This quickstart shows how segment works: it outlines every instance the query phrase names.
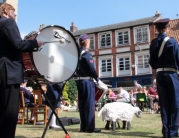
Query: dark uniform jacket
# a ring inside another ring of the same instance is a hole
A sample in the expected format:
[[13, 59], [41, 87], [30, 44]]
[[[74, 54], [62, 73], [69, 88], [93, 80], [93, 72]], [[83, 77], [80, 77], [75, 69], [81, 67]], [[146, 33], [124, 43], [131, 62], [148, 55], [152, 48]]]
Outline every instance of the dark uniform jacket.
[[164, 39], [167, 35], [164, 33], [162, 33], [158, 35], [158, 37], [151, 42], [150, 51], [150, 64], [153, 69], [162, 68], [174, 68], [178, 70], [179, 68], [179, 47], [177, 42], [176, 39], [172, 38], [172, 37], [166, 42], [162, 53], [160, 57], [158, 59], [158, 54], [162, 43]]
[[[98, 76], [94, 67], [94, 61], [90, 52], [86, 51], [88, 52], [84, 52], [81, 56], [80, 65], [80, 67], [77, 73], [80, 77], [89, 77], [94, 78], [97, 82], [98, 80]], [[85, 49], [83, 48], [84, 47], [80, 48], [80, 52], [81, 52]]]
[[13, 19], [4, 17], [0, 17], [0, 69], [5, 63], [7, 74], [7, 84], [17, 84], [23, 82], [23, 68], [22, 57], [21, 52], [30, 52], [38, 50], [38, 47], [37, 40], [22, 40], [21, 36], [20, 35], [19, 30], [16, 23]]

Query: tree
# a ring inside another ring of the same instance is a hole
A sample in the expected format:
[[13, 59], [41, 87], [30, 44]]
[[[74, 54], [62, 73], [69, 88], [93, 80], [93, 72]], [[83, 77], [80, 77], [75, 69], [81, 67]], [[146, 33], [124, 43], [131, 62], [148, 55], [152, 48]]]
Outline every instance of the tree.
[[69, 84], [68, 80], [65, 84], [63, 91], [63, 98], [68, 100], [70, 103], [70, 100], [68, 96], [68, 91], [69, 87], [68, 82]]
[[69, 85], [68, 96], [70, 100], [70, 102], [72, 105], [77, 96], [77, 89], [76, 82], [73, 80], [69, 80]]
[[[76, 84], [74, 80], [70, 80], [66, 82], [63, 92], [63, 96], [66, 100], [67, 98], [68, 100], [72, 105], [74, 103], [72, 102], [76, 99], [77, 93], [77, 88]], [[68, 94], [68, 98], [67, 96]]]

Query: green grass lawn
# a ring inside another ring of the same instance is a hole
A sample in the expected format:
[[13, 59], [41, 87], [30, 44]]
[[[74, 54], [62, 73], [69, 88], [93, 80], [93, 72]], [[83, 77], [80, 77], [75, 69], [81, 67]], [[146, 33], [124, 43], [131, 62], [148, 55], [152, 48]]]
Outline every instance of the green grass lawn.
[[[101, 128], [101, 133], [85, 133], [79, 132], [79, 129], [80, 125], [75, 125], [65, 126], [65, 128], [70, 136], [72, 138], [162, 138], [161, 129], [162, 128], [160, 114], [149, 114], [148, 112], [144, 111], [141, 118], [133, 117], [131, 130], [116, 129], [116, 131], [109, 130], [105, 130], [104, 128], [105, 124], [100, 117], [97, 116], [98, 112], [96, 112], [96, 128]], [[24, 125], [17, 125], [16, 134], [16, 138], [41, 138], [42, 135], [44, 130], [44, 125], [38, 125], [34, 126], [31, 124], [26, 124]], [[60, 130], [54, 130], [48, 129], [46, 133], [45, 138], [65, 138], [65, 133], [62, 129]], [[62, 117], [78, 117], [79, 119], [79, 113], [77, 112], [59, 112], [59, 116]], [[122, 124], [120, 121], [120, 125], [122, 126]]]

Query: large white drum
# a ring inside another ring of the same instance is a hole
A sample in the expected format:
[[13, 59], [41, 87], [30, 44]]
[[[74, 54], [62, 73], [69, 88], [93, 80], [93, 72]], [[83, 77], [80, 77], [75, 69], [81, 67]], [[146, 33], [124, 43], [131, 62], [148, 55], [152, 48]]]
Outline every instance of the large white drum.
[[33, 52], [29, 57], [34, 62], [27, 62], [27, 58], [29, 53], [23, 53], [26, 54], [26, 58], [24, 57], [25, 61], [26, 61], [24, 66], [28, 75], [35, 75], [33, 74], [34, 72], [36, 76], [40, 75], [44, 77], [47, 81], [56, 83], [57, 82], [62, 82], [67, 80], [71, 78], [76, 71], [78, 66], [79, 58], [79, 50], [78, 45], [74, 37], [69, 31], [64, 28], [60, 26], [55, 25], [51, 25], [44, 28], [37, 34], [36, 39], [39, 40], [44, 41], [45, 43], [37, 52]]

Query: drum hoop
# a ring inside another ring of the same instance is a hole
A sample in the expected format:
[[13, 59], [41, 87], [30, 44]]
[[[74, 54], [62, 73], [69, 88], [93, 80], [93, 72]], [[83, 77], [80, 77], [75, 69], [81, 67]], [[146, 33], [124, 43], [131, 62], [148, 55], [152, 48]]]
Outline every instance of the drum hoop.
[[[66, 31], [67, 31], [67, 34], [68, 32], [70, 36], [71, 36], [75, 43], [75, 45], [77, 49], [78, 58], [78, 62], [75, 70], [71, 76], [66, 80], [63, 81], [67, 81], [71, 79], [77, 70], [79, 66], [79, 60], [80, 52], [78, 44], [76, 41], [76, 40], [72, 33], [64, 28], [64, 27], [56, 25], [49, 25], [45, 27], [39, 31], [35, 38], [37, 38], [37, 37], [41, 32], [42, 31], [47, 28], [53, 27], [57, 27], [62, 29]], [[38, 70], [34, 62], [33, 53], [32, 55], [33, 51], [31, 54], [32, 61], [34, 65], [35, 68], [40, 75], [42, 74], [38, 71]], [[49, 82], [49, 80], [48, 80], [44, 77], [45, 80]], [[57, 83], [63, 83], [61, 82], [54, 82]], [[53, 83], [52, 81], [51, 83]]]

